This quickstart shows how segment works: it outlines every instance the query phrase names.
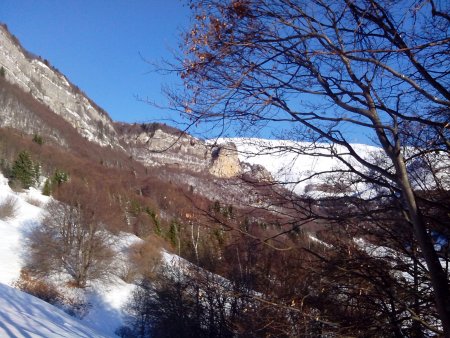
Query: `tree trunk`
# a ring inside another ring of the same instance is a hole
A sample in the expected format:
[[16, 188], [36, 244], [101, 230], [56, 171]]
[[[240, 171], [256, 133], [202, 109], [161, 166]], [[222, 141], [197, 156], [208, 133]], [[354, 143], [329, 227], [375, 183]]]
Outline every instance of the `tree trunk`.
[[420, 247], [428, 269], [430, 274], [431, 283], [433, 288], [436, 307], [438, 314], [442, 322], [445, 337], [450, 337], [450, 294], [448, 280], [444, 270], [440, 263], [439, 258], [435, 250], [430, 236], [428, 233], [422, 217], [418, 208], [414, 194], [407, 173], [405, 164], [401, 157], [397, 155], [395, 165], [397, 170], [399, 183], [402, 193], [402, 198], [405, 203], [410, 222], [413, 228], [415, 236]]

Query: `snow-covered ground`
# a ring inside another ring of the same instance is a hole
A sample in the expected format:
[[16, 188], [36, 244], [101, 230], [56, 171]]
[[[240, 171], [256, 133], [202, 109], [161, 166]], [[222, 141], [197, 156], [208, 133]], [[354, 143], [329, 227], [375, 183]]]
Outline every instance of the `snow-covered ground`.
[[6, 285], [0, 283], [0, 337], [44, 337], [48, 338], [59, 337], [84, 337], [88, 338], [105, 337], [109, 336], [100, 333], [88, 327], [82, 321], [70, 316], [64, 312], [49, 304], [37, 298]]
[[[290, 184], [286, 185], [297, 193], [305, 193], [308, 185], [324, 183], [334, 170], [345, 168], [344, 166], [332, 153], [328, 144], [319, 144], [313, 145], [308, 142], [301, 142], [282, 140], [274, 140], [251, 138], [235, 138], [225, 139], [210, 140], [209, 143], [217, 142], [219, 144], [231, 142], [235, 144], [237, 148], [240, 161], [260, 165], [267, 169], [276, 181]], [[352, 144], [355, 151], [369, 161], [374, 162], [380, 155], [380, 149], [376, 147], [362, 144]], [[344, 147], [333, 145], [333, 151], [338, 153], [357, 168], [362, 168], [348, 153]], [[367, 187], [360, 185], [351, 188], [360, 193], [366, 191]], [[324, 173], [319, 176], [314, 176], [318, 173]]]
[[[84, 298], [89, 305], [89, 312], [81, 319], [74, 318], [53, 306], [25, 293], [13, 288], [14, 282], [19, 278], [21, 269], [24, 264], [24, 256], [26, 252], [26, 234], [34, 226], [38, 225], [45, 213], [44, 208], [50, 198], [41, 194], [39, 190], [31, 188], [23, 192], [18, 193], [11, 190], [4, 176], [0, 172], [0, 205], [11, 199], [15, 201], [15, 211], [13, 216], [0, 218], [0, 337], [115, 337], [114, 331], [124, 323], [125, 314], [123, 308], [135, 285], [126, 283], [116, 276], [111, 276], [109, 281], [91, 283], [85, 290], [64, 289], [64, 285], [58, 285], [58, 290], [68, 294], [81, 293]], [[127, 234], [121, 234], [114, 239], [114, 248], [118, 253], [117, 258], [121, 257], [121, 251], [139, 239], [133, 235]]]
[[11, 285], [20, 276], [20, 270], [23, 265], [23, 259], [24, 249], [23, 244], [26, 231], [39, 223], [42, 217], [43, 208], [33, 204], [44, 206], [47, 203], [49, 198], [43, 195], [37, 190], [32, 188], [22, 193], [14, 193], [8, 185], [7, 180], [4, 176], [0, 174], [0, 204], [4, 203], [9, 199], [15, 201], [15, 217], [4, 219], [0, 219], [0, 283]]
[[[210, 144], [216, 143], [221, 144], [234, 143], [238, 151], [239, 160], [254, 165], [261, 165], [269, 171], [276, 182], [289, 183], [284, 185], [299, 194], [306, 193], [313, 197], [325, 197], [326, 193], [315, 190], [310, 191], [309, 187], [327, 182], [332, 176], [334, 182], [338, 181], [348, 188], [350, 193], [357, 195], [363, 198], [371, 198], [376, 193], [372, 186], [362, 183], [350, 183], [353, 179], [344, 175], [338, 176], [337, 171], [348, 168], [338, 158], [336, 154], [361, 172], [369, 173], [365, 167], [353, 158], [345, 147], [336, 145], [285, 140], [276, 140], [252, 138], [221, 138], [206, 141]], [[425, 162], [423, 157], [417, 158], [414, 154], [420, 153], [420, 149], [410, 148], [403, 149], [405, 158], [410, 158], [406, 164], [413, 169], [410, 174], [410, 178], [414, 187], [420, 190], [425, 189], [436, 189], [435, 177], [439, 178], [441, 186], [450, 187], [450, 175], [448, 175], [448, 168], [450, 164], [450, 160], [447, 153], [427, 154]], [[352, 144], [353, 151], [369, 163], [378, 165], [389, 171], [388, 161], [381, 148], [364, 144]], [[427, 161], [433, 165], [433, 173], [430, 169], [423, 165]]]

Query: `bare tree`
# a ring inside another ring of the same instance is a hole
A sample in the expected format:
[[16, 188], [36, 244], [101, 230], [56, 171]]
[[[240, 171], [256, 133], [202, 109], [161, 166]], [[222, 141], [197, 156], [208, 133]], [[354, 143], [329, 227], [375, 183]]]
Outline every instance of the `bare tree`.
[[[185, 91], [169, 93], [175, 107], [185, 114], [192, 124], [204, 122], [224, 133], [231, 128], [253, 132], [268, 124], [275, 128], [290, 128], [290, 138], [309, 141], [312, 146], [287, 150], [319, 156], [333, 156], [342, 163], [341, 175], [373, 187], [379, 199], [388, 198], [394, 203], [412, 229], [430, 276], [436, 307], [446, 336], [450, 336], [450, 295], [448, 277], [441, 265], [430, 232], [441, 223], [438, 219], [430, 223], [423, 206], [436, 206], [448, 187], [442, 180], [448, 176], [448, 166], [423, 165], [424, 175], [433, 179], [426, 187], [428, 194], [418, 193], [422, 189], [411, 167], [414, 163], [430, 164], [440, 158], [447, 162], [450, 148], [449, 134], [450, 82], [449, 36], [450, 12], [446, 1], [351, 1], [233, 0], [201, 0], [189, 2], [194, 18], [192, 29], [185, 36], [180, 74], [185, 84]], [[352, 134], [348, 131], [356, 128], [367, 135], [382, 150], [374, 157], [368, 156], [351, 144]]]
[[109, 237], [107, 233], [91, 214], [81, 209], [79, 205], [74, 206], [54, 201], [47, 206], [47, 215], [39, 226], [34, 229], [30, 235], [31, 248], [28, 265], [33, 271], [44, 275], [50, 272], [64, 272], [70, 275], [78, 287], [85, 287], [88, 281], [106, 276], [112, 259], [112, 251], [109, 247]]

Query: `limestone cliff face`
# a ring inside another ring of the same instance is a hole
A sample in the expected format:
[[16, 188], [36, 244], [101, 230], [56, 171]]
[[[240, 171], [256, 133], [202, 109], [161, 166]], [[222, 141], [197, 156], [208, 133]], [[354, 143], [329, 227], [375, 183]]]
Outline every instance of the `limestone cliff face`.
[[205, 143], [177, 129], [161, 124], [156, 123], [150, 124], [130, 124], [116, 123], [116, 128], [123, 146], [134, 158], [147, 166], [156, 167], [166, 166], [184, 168], [196, 172], [206, 171], [209, 163], [209, 150]]
[[[0, 25], [0, 65], [4, 70], [6, 81], [16, 85], [42, 103], [46, 105], [55, 113], [59, 115], [75, 127], [82, 136], [91, 141], [104, 146], [117, 146], [119, 142], [110, 117], [67, 80], [66, 77], [50, 66], [48, 62], [30, 54], [23, 49], [17, 39], [11, 35], [5, 27]], [[4, 118], [1, 126], [18, 127], [14, 125], [15, 118], [8, 119]], [[1, 114], [7, 115], [6, 111]]]
[[175, 128], [160, 123], [146, 124], [134, 124], [114, 123], [107, 114], [74, 85], [70, 83], [66, 77], [54, 68], [45, 60], [27, 52], [5, 26], [0, 25], [0, 66], [2, 70], [0, 81], [0, 127], [10, 127], [18, 129], [28, 134], [40, 134], [52, 139], [56, 143], [66, 147], [70, 146], [67, 136], [67, 125], [63, 126], [52, 120], [61, 118], [72, 126], [79, 135], [92, 142], [124, 151], [131, 157], [149, 167], [164, 167], [179, 168], [180, 172], [186, 170], [226, 179], [246, 174], [258, 180], [270, 180], [269, 174], [255, 167], [240, 163], [236, 146], [232, 143], [216, 145], [196, 138]]
[[52, 117], [58, 118], [54, 113], [47, 109], [44, 105], [38, 104], [32, 104], [36, 101], [28, 95], [23, 93], [20, 89], [11, 85], [5, 80], [0, 78], [0, 127], [12, 127], [24, 131], [30, 135], [36, 134], [45, 136], [46, 140], [51, 140], [63, 147], [67, 147], [67, 142], [63, 128], [55, 128], [52, 122]]
[[209, 173], [217, 177], [224, 178], [228, 178], [235, 177], [241, 174], [241, 165], [238, 158], [237, 149], [235, 145], [231, 143], [217, 146], [209, 144], [204, 141], [182, 132], [174, 128], [161, 124], [136, 124], [132, 125], [128, 124], [117, 123], [116, 126], [122, 144], [134, 158], [148, 166], [157, 167], [167, 166], [185, 169], [196, 172], [200, 172]]
[[212, 165], [209, 171], [212, 175], [223, 178], [229, 178], [238, 176], [241, 172], [241, 165], [238, 156], [236, 145], [232, 143], [228, 143], [216, 148], [212, 150]]

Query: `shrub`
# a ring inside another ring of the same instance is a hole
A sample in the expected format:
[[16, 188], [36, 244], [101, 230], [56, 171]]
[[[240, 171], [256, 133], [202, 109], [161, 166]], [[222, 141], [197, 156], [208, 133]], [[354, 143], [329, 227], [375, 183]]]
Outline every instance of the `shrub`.
[[88, 312], [91, 305], [84, 300], [83, 297], [75, 296], [68, 296], [61, 293], [53, 283], [34, 277], [32, 272], [26, 269], [22, 269], [19, 278], [13, 284], [13, 286], [50, 304], [55, 305], [61, 308], [70, 315], [79, 318], [83, 318]]
[[43, 136], [37, 135], [39, 134], [34, 134], [33, 138], [33, 142], [34, 142], [40, 145], [43, 145], [44, 141], [42, 137]]
[[42, 206], [42, 202], [38, 199], [34, 198], [30, 196], [26, 197], [26, 202], [37, 207], [41, 207]]
[[0, 162], [0, 170], [6, 178], [11, 178], [12, 174], [11, 164], [6, 160], [5, 159], [1, 159]]
[[0, 77], [5, 78], [6, 74], [6, 72], [3, 66], [0, 68]]
[[61, 302], [62, 298], [61, 294], [57, 291], [55, 286], [52, 284], [32, 277], [29, 271], [22, 269], [18, 280], [14, 282], [14, 286], [20, 290], [43, 300], [46, 302], [54, 305]]
[[162, 239], [153, 235], [149, 235], [145, 241], [136, 243], [130, 246], [129, 251], [129, 260], [132, 267], [134, 277], [138, 276], [146, 278], [153, 278], [161, 263], [161, 252], [164, 247], [164, 243]]
[[3, 200], [0, 204], [0, 218], [1, 220], [5, 220], [11, 218], [13, 218], [17, 213], [17, 200], [15, 197], [11, 196]]

